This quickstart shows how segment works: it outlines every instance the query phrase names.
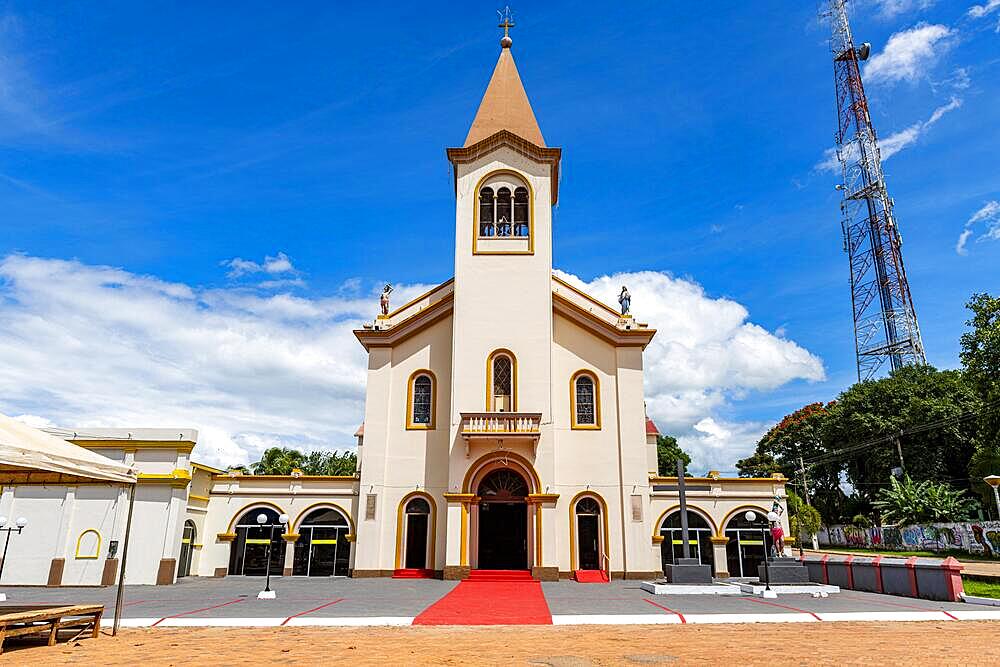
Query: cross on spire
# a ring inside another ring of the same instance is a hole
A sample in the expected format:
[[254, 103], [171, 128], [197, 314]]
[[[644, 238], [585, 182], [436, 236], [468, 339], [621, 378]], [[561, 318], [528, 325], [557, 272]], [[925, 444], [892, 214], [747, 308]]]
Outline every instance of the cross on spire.
[[498, 26], [504, 29], [504, 34], [501, 40], [501, 46], [504, 48], [508, 48], [512, 45], [512, 40], [509, 36], [509, 29], [514, 27], [513, 14], [509, 6], [505, 6], [504, 10], [498, 10], [497, 13], [500, 19], [500, 22]]

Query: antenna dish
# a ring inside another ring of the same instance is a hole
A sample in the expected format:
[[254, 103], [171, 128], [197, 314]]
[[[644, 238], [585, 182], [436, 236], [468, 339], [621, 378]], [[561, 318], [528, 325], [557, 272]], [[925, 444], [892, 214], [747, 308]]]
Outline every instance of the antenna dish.
[[866, 42], [861, 45], [857, 51], [858, 60], [865, 61], [869, 58], [871, 50], [871, 43]]

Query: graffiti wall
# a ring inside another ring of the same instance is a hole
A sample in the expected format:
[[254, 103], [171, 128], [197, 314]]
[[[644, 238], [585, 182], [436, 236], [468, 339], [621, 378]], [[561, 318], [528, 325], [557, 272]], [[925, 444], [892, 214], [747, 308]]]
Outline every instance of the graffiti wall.
[[932, 551], [955, 550], [977, 553], [1000, 558], [1000, 521], [980, 521], [976, 522], [927, 524], [897, 527], [880, 527], [862, 528], [836, 525], [822, 528], [818, 536], [819, 544], [826, 546], [879, 548], [889, 550], [928, 550]]

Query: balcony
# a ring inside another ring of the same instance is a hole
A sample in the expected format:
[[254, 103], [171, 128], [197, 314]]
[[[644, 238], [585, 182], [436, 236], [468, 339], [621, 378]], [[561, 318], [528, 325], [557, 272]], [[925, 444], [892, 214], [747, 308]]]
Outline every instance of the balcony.
[[461, 424], [460, 433], [466, 443], [466, 455], [469, 455], [469, 446], [472, 441], [503, 441], [512, 439], [529, 442], [533, 447], [537, 444], [540, 434], [541, 413], [515, 412], [478, 412], [470, 413], [462, 412], [461, 417]]

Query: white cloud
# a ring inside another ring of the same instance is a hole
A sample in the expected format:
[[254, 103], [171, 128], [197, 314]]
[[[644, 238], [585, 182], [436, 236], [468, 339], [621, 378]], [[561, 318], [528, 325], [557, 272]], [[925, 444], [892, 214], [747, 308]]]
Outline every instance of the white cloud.
[[[948, 103], [939, 107], [934, 110], [928, 120], [915, 123], [904, 129], [879, 140], [880, 154], [883, 162], [904, 149], [914, 144], [946, 114], [962, 106], [961, 98], [952, 98]], [[825, 151], [822, 159], [813, 168], [819, 171], [826, 171], [837, 173], [841, 169], [837, 154], [836, 148], [830, 148]], [[851, 143], [845, 147], [848, 160], [852, 160], [856, 153], [855, 144]]]
[[955, 34], [953, 30], [942, 24], [933, 24], [921, 23], [913, 28], [895, 33], [890, 36], [883, 51], [873, 56], [864, 69], [864, 78], [869, 83], [891, 83], [899, 81], [915, 81], [921, 78], [949, 45], [949, 38]]
[[[363, 415], [366, 357], [351, 331], [378, 311], [377, 287], [364, 298], [302, 298], [286, 294], [258, 295], [241, 288], [205, 289], [103, 266], [11, 255], [0, 262], [0, 413], [27, 413], [26, 422], [82, 429], [88, 427], [156, 427], [199, 428], [200, 434], [195, 459], [220, 466], [251, 462], [267, 445], [279, 443], [306, 448], [353, 446], [352, 435]], [[426, 290], [426, 285], [402, 285], [394, 293], [401, 303]]]
[[[280, 444], [305, 448], [353, 446], [352, 435], [363, 416], [366, 356], [351, 330], [377, 312], [378, 283], [363, 291], [354, 279], [337, 291], [350, 296], [314, 297], [259, 293], [239, 287], [208, 289], [78, 262], [10, 255], [0, 261], [0, 410], [30, 423], [84, 430], [88, 427], [164, 427], [200, 429], [195, 459], [218, 466], [251, 462], [267, 447]], [[648, 411], [664, 431], [677, 436], [693, 455], [696, 469], [729, 468], [752, 449], [765, 426], [726, 420], [722, 415], [734, 401], [752, 391], [768, 391], [794, 380], [822, 380], [823, 362], [797, 344], [748, 321], [748, 310], [731, 299], [709, 297], [698, 284], [654, 271], [603, 276], [585, 284], [573, 276], [564, 276], [611, 304], [621, 284], [629, 285], [636, 314], [659, 330], [645, 355]], [[393, 298], [401, 304], [427, 289], [429, 285], [397, 285]]]
[[980, 242], [988, 240], [1000, 240], [1000, 201], [992, 200], [986, 203], [969, 218], [956, 244], [956, 252], [960, 255], [967, 255], [968, 251], [966, 247], [968, 241], [975, 233], [974, 226], [978, 223], [984, 223], [986, 228], [976, 240]]
[[878, 7], [879, 16], [885, 19], [890, 19], [907, 12], [925, 10], [934, 4], [935, 0], [874, 0]]
[[990, 0], [982, 5], [975, 5], [970, 8], [967, 13], [971, 18], [980, 18], [986, 16], [999, 9], [1000, 9], [1000, 0]]
[[632, 296], [633, 311], [638, 319], [657, 329], [657, 334], [645, 351], [645, 393], [648, 411], [662, 431], [675, 436], [692, 455], [696, 469], [732, 469], [735, 460], [751, 452], [766, 426], [754, 423], [731, 423], [720, 418], [719, 412], [748, 392], [772, 390], [794, 380], [820, 381], [825, 377], [822, 361], [795, 343], [748, 321], [748, 311], [740, 304], [727, 298], [711, 298], [698, 283], [657, 272], [620, 273], [584, 282], [575, 276], [556, 271], [559, 275], [607, 303], [614, 303], [622, 285], [627, 285]]
[[227, 276], [234, 278], [249, 274], [264, 273], [272, 275], [294, 272], [295, 268], [286, 254], [279, 251], [276, 256], [266, 256], [264, 261], [260, 263], [238, 257], [222, 262], [223, 265], [231, 268]]

